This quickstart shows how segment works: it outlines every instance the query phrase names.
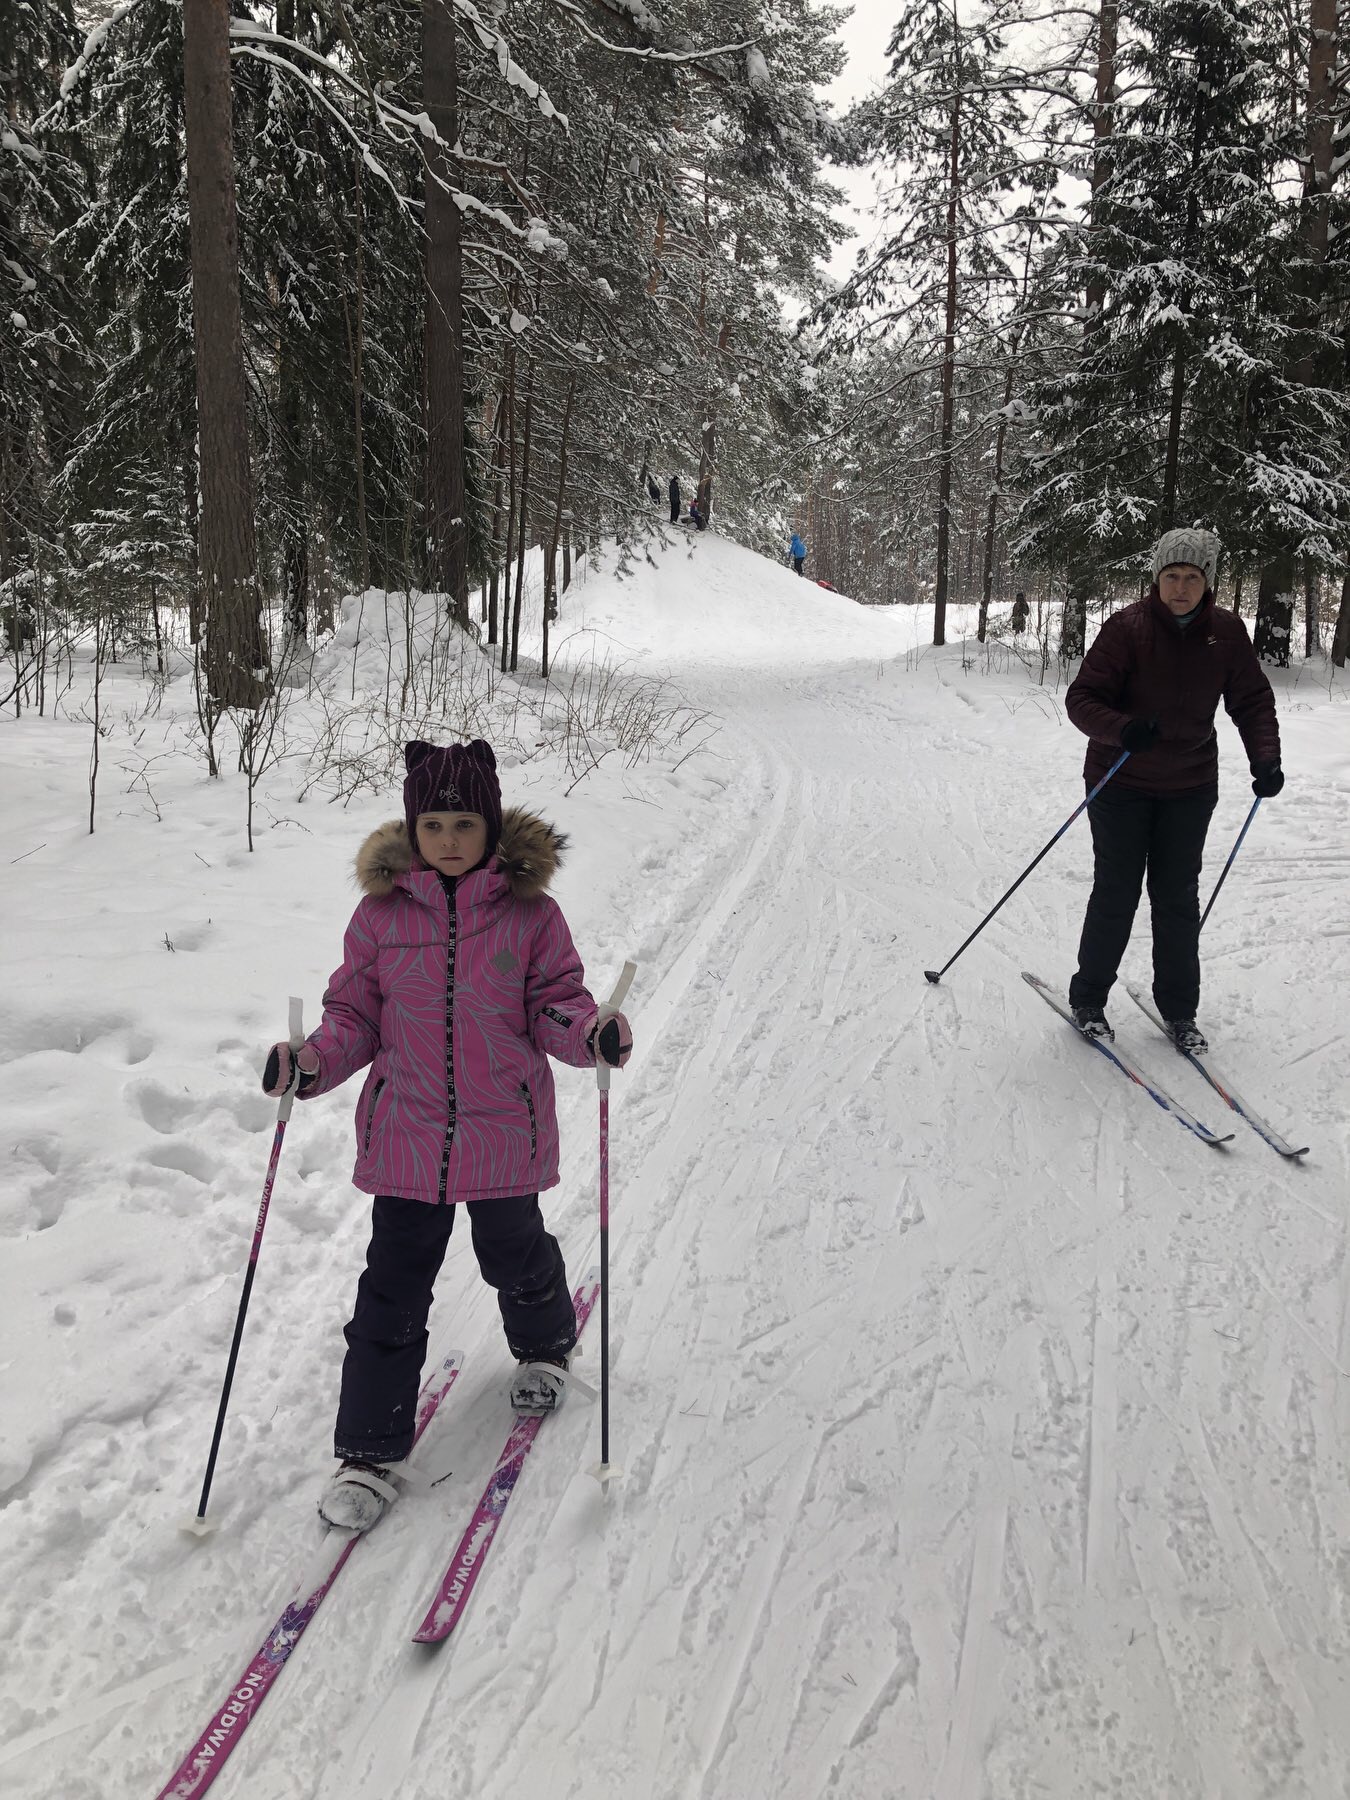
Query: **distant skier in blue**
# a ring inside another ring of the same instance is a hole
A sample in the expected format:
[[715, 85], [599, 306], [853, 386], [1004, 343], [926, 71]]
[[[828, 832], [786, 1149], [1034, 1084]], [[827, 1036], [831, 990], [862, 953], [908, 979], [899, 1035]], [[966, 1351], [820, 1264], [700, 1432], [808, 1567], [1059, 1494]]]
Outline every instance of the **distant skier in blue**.
[[794, 531], [791, 540], [789, 553], [791, 562], [796, 574], [801, 578], [804, 574], [804, 564], [807, 553], [807, 547], [805, 542], [798, 531]]

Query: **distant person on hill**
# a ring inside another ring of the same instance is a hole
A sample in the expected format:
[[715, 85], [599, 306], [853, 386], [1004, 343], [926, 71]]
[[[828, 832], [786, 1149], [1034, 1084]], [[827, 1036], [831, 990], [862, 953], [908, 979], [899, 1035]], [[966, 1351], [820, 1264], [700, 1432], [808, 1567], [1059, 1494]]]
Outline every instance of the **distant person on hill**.
[[649, 497], [654, 504], [660, 504], [661, 498], [661, 490], [654, 476], [648, 473], [646, 480], [646, 487]]
[[689, 504], [689, 519], [695, 526], [697, 530], [702, 531], [705, 527], [706, 522], [699, 507], [697, 497]]
[[1015, 596], [1012, 608], [1010, 622], [1012, 631], [1016, 634], [1023, 632], [1027, 628], [1029, 609], [1024, 592], [1018, 591]]
[[319, 1498], [320, 1516], [335, 1529], [359, 1533], [374, 1525], [393, 1501], [413, 1442], [432, 1291], [462, 1206], [482, 1278], [496, 1289], [509, 1352], [515, 1360], [509, 1399], [515, 1412], [542, 1415], [561, 1404], [578, 1329], [563, 1256], [540, 1211], [539, 1194], [559, 1181], [559, 1137], [550, 1059], [578, 1068], [627, 1063], [633, 1035], [622, 1013], [602, 1024], [562, 911], [547, 891], [566, 841], [549, 823], [518, 807], [503, 809], [494, 751], [479, 741], [441, 747], [417, 741], [406, 746], [403, 816], [376, 828], [356, 855], [356, 878], [365, 891], [346, 931], [343, 962], [324, 993], [322, 1023], [297, 1050], [280, 1041], [270, 1051], [263, 1077], [264, 1092], [313, 1099], [369, 1068], [356, 1109], [355, 1186], [374, 1197], [370, 1247], [346, 1336], [334, 1446], [340, 1465]]
[[789, 553], [792, 566], [799, 577], [804, 576], [804, 564], [807, 554], [807, 546], [799, 532], [794, 530], [791, 540]]
[[1069, 720], [1090, 739], [1084, 773], [1089, 790], [1103, 778], [1123, 748], [1130, 756], [1088, 809], [1094, 853], [1094, 877], [1069, 996], [1076, 1025], [1090, 1038], [1113, 1039], [1104, 1006], [1128, 942], [1145, 877], [1151, 905], [1153, 941], [1153, 1000], [1178, 1050], [1202, 1053], [1208, 1046], [1196, 1023], [1200, 992], [1198, 884], [1206, 835], [1219, 790], [1215, 715], [1220, 699], [1236, 725], [1249, 758], [1253, 793], [1262, 798], [1278, 796], [1284, 783], [1274, 696], [1240, 617], [1216, 607], [1213, 588], [1220, 546], [1215, 534], [1197, 528], [1165, 532], [1153, 551], [1150, 593], [1106, 620], [1065, 696]]
[[680, 522], [681, 514], [681, 491], [677, 476], [672, 475], [669, 485], [670, 521], [674, 525]]

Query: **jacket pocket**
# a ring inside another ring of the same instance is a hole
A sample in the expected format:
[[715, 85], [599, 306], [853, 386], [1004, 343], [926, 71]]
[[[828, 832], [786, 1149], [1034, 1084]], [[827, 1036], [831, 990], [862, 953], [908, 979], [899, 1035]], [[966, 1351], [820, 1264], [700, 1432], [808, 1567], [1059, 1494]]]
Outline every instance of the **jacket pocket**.
[[362, 1155], [369, 1155], [376, 1110], [386, 1084], [387, 1077], [381, 1077], [376, 1083], [372, 1091], [367, 1113], [363, 1136]]
[[521, 1081], [520, 1090], [527, 1108], [530, 1128], [530, 1152], [531, 1160], [536, 1159], [537, 1141], [537, 1134], [536, 1117], [533, 1098], [527, 1082]]

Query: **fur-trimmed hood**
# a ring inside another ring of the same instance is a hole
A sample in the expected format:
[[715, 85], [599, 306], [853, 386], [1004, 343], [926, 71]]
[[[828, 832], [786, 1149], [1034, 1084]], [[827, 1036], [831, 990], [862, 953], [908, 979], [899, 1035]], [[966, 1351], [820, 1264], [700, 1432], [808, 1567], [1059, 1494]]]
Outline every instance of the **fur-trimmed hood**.
[[[567, 837], [541, 818], [516, 806], [504, 810], [500, 839], [487, 867], [497, 869], [506, 879], [515, 899], [536, 900], [548, 890], [567, 845]], [[381, 899], [393, 891], [398, 877], [414, 869], [414, 855], [403, 819], [389, 821], [369, 834], [359, 849], [355, 863], [356, 881], [366, 896]]]

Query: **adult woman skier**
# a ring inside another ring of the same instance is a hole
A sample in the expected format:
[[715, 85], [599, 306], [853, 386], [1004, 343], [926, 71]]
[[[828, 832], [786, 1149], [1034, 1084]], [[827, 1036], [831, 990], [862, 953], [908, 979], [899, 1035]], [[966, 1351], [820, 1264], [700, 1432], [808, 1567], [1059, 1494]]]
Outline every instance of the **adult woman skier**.
[[273, 1045], [262, 1081], [266, 1092], [316, 1098], [370, 1065], [357, 1106], [355, 1186], [375, 1196], [369, 1252], [347, 1336], [334, 1445], [340, 1464], [318, 1503], [329, 1525], [364, 1532], [397, 1496], [394, 1478], [411, 1448], [433, 1288], [462, 1202], [482, 1276], [496, 1289], [509, 1349], [517, 1361], [510, 1402], [518, 1412], [551, 1411], [561, 1400], [577, 1327], [563, 1257], [540, 1212], [539, 1193], [558, 1182], [558, 1132], [549, 1057], [580, 1067], [627, 1063], [633, 1034], [621, 1013], [597, 1032], [598, 1012], [562, 912], [546, 891], [566, 842], [549, 824], [517, 808], [503, 812], [493, 751], [483, 740], [443, 748], [412, 742], [405, 750], [404, 817], [378, 828], [362, 845], [355, 868], [365, 893], [347, 929], [343, 960], [324, 994], [322, 1022], [293, 1057], [287, 1043]]
[[1095, 874], [1068, 999], [1078, 1025], [1089, 1037], [1113, 1038], [1104, 1008], [1125, 949], [1146, 877], [1152, 914], [1154, 1002], [1176, 1046], [1183, 1051], [1203, 1051], [1208, 1045], [1196, 1022], [1200, 995], [1198, 886], [1205, 838], [1219, 789], [1215, 713], [1221, 699], [1242, 737], [1257, 796], [1274, 797], [1284, 785], [1274, 696], [1241, 619], [1215, 605], [1213, 587], [1220, 546], [1213, 532], [1179, 528], [1162, 535], [1152, 555], [1153, 585], [1145, 598], [1106, 619], [1065, 698], [1069, 719], [1090, 738], [1083, 774], [1091, 790], [1124, 748], [1131, 756], [1089, 807]]

